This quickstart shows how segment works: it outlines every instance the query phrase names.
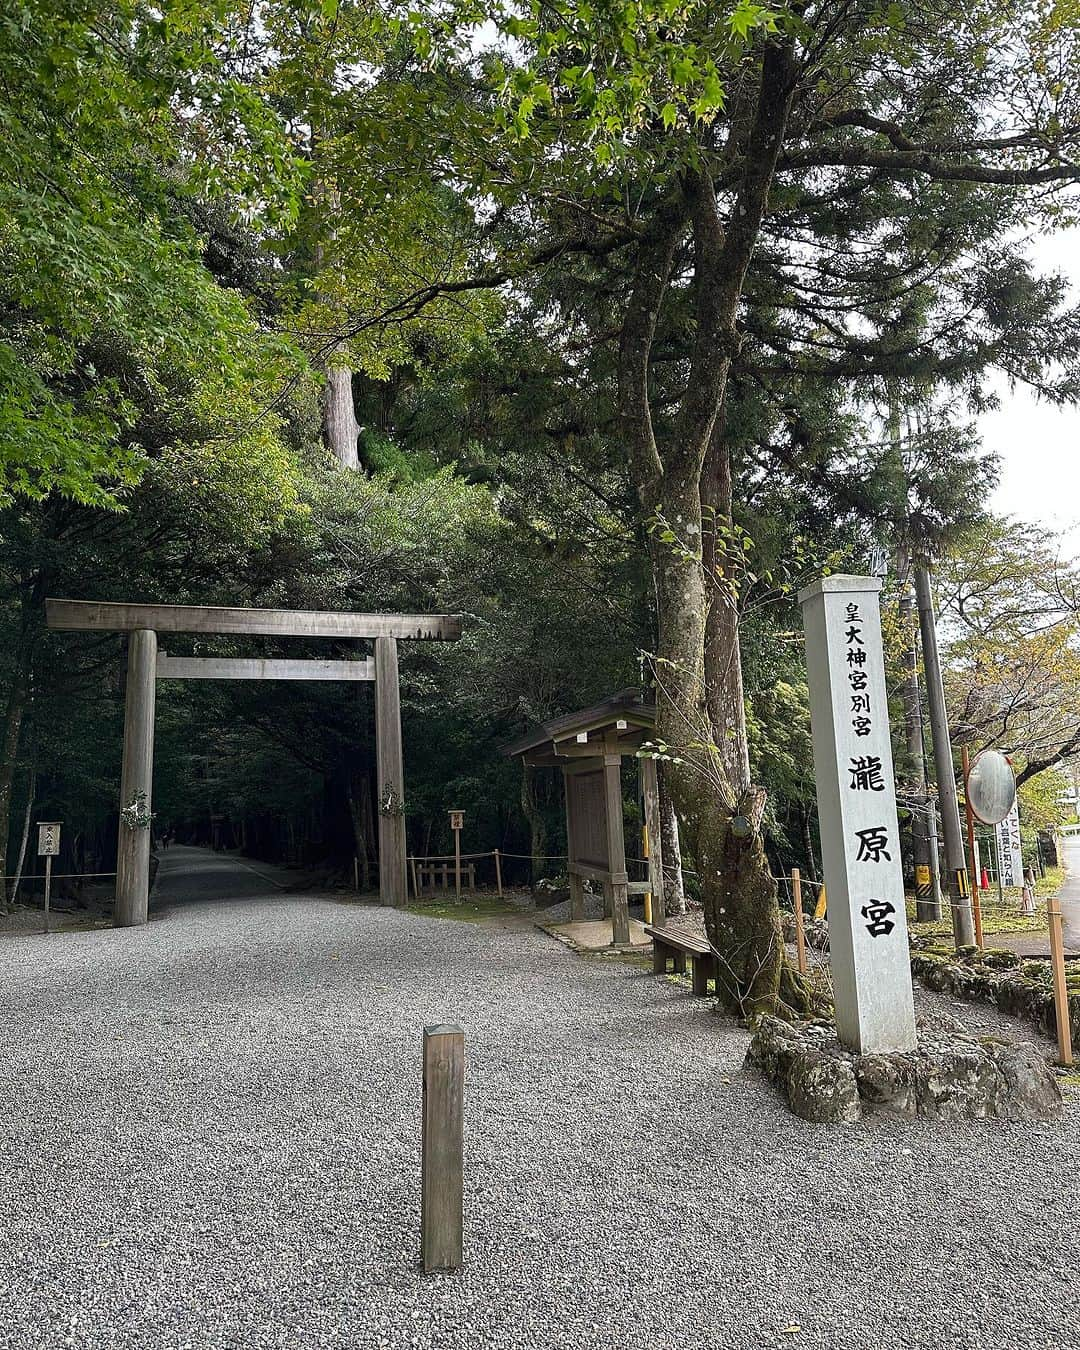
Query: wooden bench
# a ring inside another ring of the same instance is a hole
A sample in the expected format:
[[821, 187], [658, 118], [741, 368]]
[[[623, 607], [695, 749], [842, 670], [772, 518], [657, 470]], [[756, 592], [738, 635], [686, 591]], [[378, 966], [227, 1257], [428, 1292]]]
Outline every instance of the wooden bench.
[[655, 973], [665, 973], [670, 959], [674, 973], [685, 973], [688, 956], [691, 964], [692, 988], [695, 995], [707, 996], [709, 980], [716, 984], [717, 976], [716, 958], [709, 943], [697, 934], [669, 925], [661, 928], [645, 924], [645, 931], [653, 940], [653, 968]]

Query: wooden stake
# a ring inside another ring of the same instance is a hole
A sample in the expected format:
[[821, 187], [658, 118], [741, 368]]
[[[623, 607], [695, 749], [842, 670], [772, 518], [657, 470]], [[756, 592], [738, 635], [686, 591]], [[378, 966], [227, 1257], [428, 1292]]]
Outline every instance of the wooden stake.
[[801, 890], [801, 878], [800, 869], [793, 867], [791, 875], [798, 969], [801, 974], [807, 975], [807, 958]]
[[494, 855], [498, 898], [503, 898], [503, 892], [500, 851], [495, 848]]
[[354, 889], [358, 892], [360, 888], [359, 883], [359, 870], [358, 857], [354, 854]]
[[1072, 1045], [1068, 995], [1065, 972], [1062, 921], [1060, 902], [1056, 897], [1050, 897], [1047, 903], [1048, 912], [1055, 1009], [1059, 1062], [1067, 1067], [1073, 1063]]
[[410, 856], [409, 863], [412, 880], [414, 898], [420, 899], [420, 891], [417, 874], [417, 865], [415, 856]]
[[423, 1271], [452, 1270], [461, 1267], [463, 1251], [463, 1126], [464, 1036], [461, 1027], [449, 1025], [426, 1026], [423, 1035], [422, 1186], [421, 1242]]
[[603, 758], [603, 776], [605, 796], [605, 813], [609, 880], [603, 883], [605, 899], [605, 912], [612, 917], [612, 946], [629, 946], [630, 939], [625, 843], [622, 810], [621, 770], [622, 758], [617, 743], [617, 737], [608, 732], [605, 737], [605, 752]]

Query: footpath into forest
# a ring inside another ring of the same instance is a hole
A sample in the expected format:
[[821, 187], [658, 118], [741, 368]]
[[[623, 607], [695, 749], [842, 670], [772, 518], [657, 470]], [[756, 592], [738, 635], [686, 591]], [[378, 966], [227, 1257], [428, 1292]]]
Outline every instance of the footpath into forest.
[[[1080, 1102], [1052, 1125], [910, 1123], [878, 1118], [847, 1128], [811, 1126], [792, 1117], [761, 1079], [740, 1069], [749, 1037], [679, 985], [627, 963], [579, 956], [530, 926], [470, 923], [286, 893], [235, 858], [169, 850], [148, 927], [11, 937], [0, 944], [0, 1151], [0, 1347], [162, 1347], [602, 1347], [755, 1350], [760, 1347], [1064, 1347], [1074, 1345]], [[435, 1021], [461, 1022], [466, 1032], [466, 1267], [459, 1275], [422, 1277], [418, 1269], [421, 1027]], [[1002, 1026], [994, 1010], [952, 1005], [919, 990], [921, 1006], [946, 1007], [977, 1030]]]

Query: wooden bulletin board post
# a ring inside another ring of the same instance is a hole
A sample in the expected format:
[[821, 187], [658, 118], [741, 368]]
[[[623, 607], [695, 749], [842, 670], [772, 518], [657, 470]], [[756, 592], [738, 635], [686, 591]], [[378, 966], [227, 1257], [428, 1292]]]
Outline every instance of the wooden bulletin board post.
[[44, 930], [47, 934], [50, 930], [50, 904], [52, 859], [59, 854], [61, 822], [39, 822], [38, 856], [45, 858], [44, 925]]
[[451, 809], [449, 813], [451, 827], [454, 833], [455, 845], [455, 893], [457, 900], [461, 899], [461, 832], [463, 825], [463, 811]]

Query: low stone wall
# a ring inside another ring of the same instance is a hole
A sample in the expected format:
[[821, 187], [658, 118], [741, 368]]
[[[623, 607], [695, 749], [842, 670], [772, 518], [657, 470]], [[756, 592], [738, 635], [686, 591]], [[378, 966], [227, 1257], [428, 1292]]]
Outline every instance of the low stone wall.
[[918, 1019], [918, 1047], [912, 1052], [857, 1055], [841, 1047], [831, 1022], [788, 1023], [769, 1016], [760, 1020], [747, 1055], [747, 1063], [759, 1069], [781, 1091], [795, 1115], [819, 1123], [854, 1123], [872, 1109], [912, 1118], [921, 1116], [946, 1120], [991, 1118], [1041, 1120], [1054, 1118], [1063, 1109], [1060, 1089], [1053, 1072], [1036, 1046], [992, 1037], [972, 1038], [956, 1020], [940, 1013]]
[[[1051, 968], [1048, 961], [1024, 960], [1009, 950], [966, 947], [950, 953], [932, 949], [925, 939], [913, 938], [912, 942], [911, 971], [930, 989], [965, 1000], [990, 1003], [1006, 1014], [1025, 1020], [1051, 1038], [1057, 1037]], [[1071, 1040], [1075, 1049], [1080, 1051], [1080, 964], [1074, 961], [1066, 965]]]
[[[910, 937], [912, 973], [928, 988], [963, 1000], [990, 1003], [1006, 1014], [1023, 1019], [1050, 1038], [1056, 1039], [1056, 1022], [1050, 961], [1025, 959], [1007, 949], [965, 947], [955, 950], [932, 937], [916, 935]], [[1080, 1054], [1080, 960], [1066, 961], [1066, 974], [1072, 1046]], [[805, 920], [806, 944], [818, 950], [826, 950], [828, 943], [828, 920]], [[783, 935], [787, 942], [795, 942], [794, 916], [787, 910], [781, 914]]]

